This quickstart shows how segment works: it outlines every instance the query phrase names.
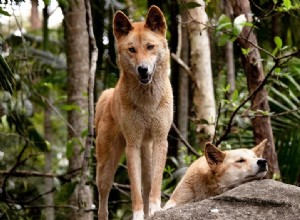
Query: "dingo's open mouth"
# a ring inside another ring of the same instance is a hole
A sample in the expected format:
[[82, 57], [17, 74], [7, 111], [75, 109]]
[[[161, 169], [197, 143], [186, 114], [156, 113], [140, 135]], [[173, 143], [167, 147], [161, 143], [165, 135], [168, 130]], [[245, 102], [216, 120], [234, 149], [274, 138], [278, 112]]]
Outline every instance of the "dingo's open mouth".
[[147, 74], [139, 74], [139, 79], [142, 84], [146, 84], [145, 85], [150, 83], [152, 79], [151, 75], [146, 73]]

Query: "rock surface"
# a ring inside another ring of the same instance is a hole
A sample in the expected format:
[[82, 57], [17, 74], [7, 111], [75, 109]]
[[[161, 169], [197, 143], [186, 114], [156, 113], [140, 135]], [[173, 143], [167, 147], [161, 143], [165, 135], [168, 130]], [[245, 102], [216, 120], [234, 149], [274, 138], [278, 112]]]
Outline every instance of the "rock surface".
[[151, 220], [179, 220], [224, 219], [228, 220], [239, 219], [269, 219], [292, 220], [300, 219], [300, 187], [289, 185], [277, 181], [265, 179], [265, 180], [253, 181], [239, 186], [221, 195], [197, 202], [175, 207], [168, 210], [155, 213]]

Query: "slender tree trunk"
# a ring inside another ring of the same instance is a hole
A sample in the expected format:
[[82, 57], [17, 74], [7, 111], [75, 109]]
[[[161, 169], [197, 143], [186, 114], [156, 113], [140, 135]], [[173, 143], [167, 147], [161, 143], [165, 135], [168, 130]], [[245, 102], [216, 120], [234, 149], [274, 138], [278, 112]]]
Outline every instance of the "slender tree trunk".
[[[44, 129], [45, 139], [50, 143], [51, 143], [52, 135], [52, 131], [51, 120], [52, 110], [48, 103], [46, 102], [45, 110], [44, 115]], [[43, 10], [43, 48], [46, 52], [48, 49], [49, 36], [48, 21], [49, 16], [48, 11], [48, 6], [46, 3], [45, 6]], [[54, 201], [54, 193], [50, 193], [45, 195], [45, 205], [50, 207], [45, 208], [45, 214], [46, 220], [54, 220], [55, 218], [54, 207], [53, 209]], [[50, 149], [50, 152], [46, 152], [45, 155], [45, 166], [44, 168], [46, 173], [51, 173], [52, 161], [52, 149]], [[52, 178], [45, 178], [45, 190], [47, 191], [51, 191], [54, 186], [54, 183]], [[47, 93], [48, 99], [51, 104], [52, 102], [51, 90], [48, 90]]]
[[231, 98], [232, 94], [235, 90], [235, 70], [234, 59], [233, 42], [230, 41], [226, 43], [226, 49], [225, 47], [226, 52], [226, 56], [227, 70], [227, 82], [230, 86], [228, 93], [229, 98]]
[[30, 20], [31, 28], [34, 30], [41, 28], [41, 22], [39, 17], [38, 4], [38, 0], [31, 0], [31, 13]]
[[[51, 107], [47, 104], [46, 105], [44, 115], [44, 128], [45, 138], [50, 144], [52, 138], [51, 119], [52, 111]], [[45, 214], [46, 220], [54, 220], [55, 218], [54, 207], [53, 209], [54, 201], [54, 196], [53, 192], [45, 195], [45, 205], [50, 207], [45, 208]], [[52, 149], [50, 149], [50, 152], [46, 152], [45, 155], [45, 168], [44, 166], [45, 173], [51, 173], [52, 163]], [[45, 178], [45, 191], [47, 191], [47, 192], [52, 190], [54, 186], [53, 178]], [[48, 98], [50, 103], [51, 101], [52, 103], [51, 95], [49, 94]]]
[[[68, 128], [68, 140], [78, 140], [73, 142], [72, 154], [69, 160], [69, 171], [81, 169], [83, 160], [83, 152], [84, 142], [81, 137], [81, 133], [87, 128], [87, 104], [88, 102], [86, 92], [87, 94], [89, 71], [89, 41], [87, 29], [86, 14], [85, 4], [84, 0], [69, 0], [69, 7], [65, 12], [65, 28], [66, 42], [67, 64], [68, 67], [67, 72], [67, 86], [68, 104], [78, 106], [78, 110], [72, 110], [68, 112], [68, 122], [74, 129]], [[93, 219], [93, 212], [86, 212], [82, 215], [75, 211], [73, 211], [68, 214], [69, 218], [73, 220], [82, 219], [86, 220]], [[90, 209], [92, 204], [92, 195], [90, 187], [86, 187], [85, 198], [81, 198], [80, 201], [84, 201], [84, 205], [86, 209]], [[77, 186], [69, 199], [69, 204], [77, 207], [83, 204], [78, 205], [79, 200], [78, 195], [78, 188]]]
[[[273, 177], [275, 175], [278, 177], [280, 173], [278, 165], [277, 154], [275, 149], [272, 130], [270, 117], [254, 117], [252, 120], [253, 131], [255, 139], [256, 144], [260, 143], [263, 139], [268, 139], [267, 146], [264, 152], [264, 158], [266, 158], [268, 162], [269, 168], [269, 177]], [[250, 52], [246, 56], [242, 54], [242, 60], [245, 71], [247, 78], [248, 89], [250, 93], [255, 90], [260, 83], [264, 78], [263, 69], [259, 50], [253, 46], [246, 40], [238, 39], [238, 42], [241, 48], [245, 48], [246, 49], [250, 48]], [[244, 13], [248, 22], [252, 22], [252, 15], [249, 1], [247, 0], [242, 1], [236, 0], [231, 0], [227, 3], [231, 3], [226, 7], [231, 7], [233, 12], [233, 17], [236, 17]], [[252, 100], [251, 109], [255, 111], [258, 110], [269, 111], [269, 106], [267, 98], [268, 94], [266, 90], [263, 87]], [[246, 38], [257, 46], [257, 41], [256, 36], [253, 31], [253, 28], [249, 27], [244, 27], [240, 35], [244, 38]]]
[[[228, 98], [230, 99], [232, 95], [232, 94], [235, 90], [235, 73], [234, 56], [233, 43], [232, 41], [228, 41], [226, 44], [225, 52], [226, 54], [227, 72], [227, 81], [230, 86], [230, 88], [228, 92]], [[227, 16], [231, 16], [229, 15], [232, 14], [232, 8], [228, 7], [225, 7], [225, 13]], [[226, 6], [226, 3], [225, 4]]]
[[[179, 72], [178, 105], [177, 109], [178, 113], [177, 119], [178, 127], [179, 131], [186, 141], [188, 137], [188, 127], [189, 105], [189, 79], [188, 75], [184, 69], [180, 68]], [[177, 51], [178, 53], [181, 52], [181, 59], [187, 64], [189, 63], [189, 41], [186, 39], [189, 39], [189, 33], [188, 35], [187, 25], [183, 24], [182, 26], [181, 24], [181, 36], [179, 40], [181, 40], [181, 51]], [[178, 141], [178, 158], [180, 163], [180, 167], [184, 167], [184, 156], [187, 152], [187, 148], [183, 145], [181, 141]], [[188, 19], [188, 16], [186, 10], [182, 10], [181, 12], [181, 16], [184, 21]]]
[[[197, 0], [196, 2], [202, 6], [189, 10], [190, 14], [194, 20], [199, 21], [189, 23], [189, 29], [191, 49], [191, 69], [194, 76], [194, 81], [193, 102], [196, 114], [197, 119], [200, 121], [197, 125], [197, 131], [200, 135], [199, 142], [201, 148], [205, 147], [204, 146], [205, 142], [212, 140], [214, 133], [215, 128], [214, 125], [216, 114], [215, 101], [213, 85], [211, 64], [210, 47], [210, 43], [207, 29], [201, 24], [207, 23], [208, 19], [205, 10], [205, 4], [203, 0]], [[204, 118], [209, 124], [202, 123]]]

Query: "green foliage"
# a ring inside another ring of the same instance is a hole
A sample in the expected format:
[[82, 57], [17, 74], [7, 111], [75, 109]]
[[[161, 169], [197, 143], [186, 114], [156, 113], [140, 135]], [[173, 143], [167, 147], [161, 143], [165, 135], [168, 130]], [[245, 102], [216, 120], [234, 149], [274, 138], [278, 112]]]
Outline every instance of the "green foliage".
[[248, 26], [252, 27], [254, 25], [251, 23], [247, 22], [246, 18], [244, 14], [242, 14], [235, 18], [233, 22], [231, 20], [227, 15], [223, 14], [219, 17], [218, 21], [218, 25], [216, 26], [215, 33], [217, 37], [218, 35], [218, 46], [223, 46], [229, 41], [234, 41], [239, 35], [243, 28], [243, 27]]
[[0, 15], [8, 16], [12, 16], [11, 15], [0, 6]]
[[[0, 85], [2, 85], [0, 89], [0, 134], [1, 150], [0, 169], [8, 171], [14, 167], [18, 171], [29, 171], [44, 172], [45, 158], [45, 153], [52, 152], [54, 156], [51, 173], [60, 174], [66, 172], [67, 160], [65, 155], [67, 134], [67, 127], [64, 120], [66, 112], [59, 107], [66, 105], [66, 62], [64, 56], [64, 50], [63, 39], [59, 29], [50, 31], [51, 38], [49, 43], [50, 49], [49, 51], [42, 50], [42, 41], [38, 34], [41, 34], [41, 30], [21, 36], [23, 37], [13, 35], [3, 36], [3, 45], [9, 45], [9, 52], [4, 61], [1, 50], [0, 57]], [[45, 193], [44, 188], [44, 178], [27, 176], [27, 178], [16, 178], [9, 176], [6, 183], [6, 194], [16, 203], [12, 203], [8, 207], [2, 200], [3, 196], [1, 197], [0, 208], [0, 214], [4, 214], [4, 219], [42, 219], [44, 209], [25, 209], [18, 204], [33, 205], [44, 204], [44, 197], [39, 195]], [[49, 92], [53, 98], [52, 104], [55, 108], [50, 119], [51, 123], [51, 129], [54, 135], [53, 140], [45, 140], [44, 127], [44, 110], [47, 103]], [[57, 204], [66, 203], [66, 197], [61, 197]], [[64, 187], [64, 182], [56, 184], [58, 186]], [[73, 189], [68, 185], [68, 190]], [[61, 195], [59, 191], [56, 195]]]

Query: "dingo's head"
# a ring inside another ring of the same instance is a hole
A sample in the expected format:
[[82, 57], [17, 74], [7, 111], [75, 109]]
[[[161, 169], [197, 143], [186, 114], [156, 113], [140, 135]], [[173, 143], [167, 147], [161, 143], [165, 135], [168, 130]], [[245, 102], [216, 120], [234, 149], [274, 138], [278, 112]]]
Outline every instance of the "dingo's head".
[[216, 147], [208, 142], [206, 145], [205, 152], [205, 156], [209, 166], [213, 172], [216, 176], [220, 188], [231, 188], [237, 186], [241, 184], [255, 179], [259, 179], [263, 178], [266, 174], [268, 170], [267, 162], [262, 156], [267, 140], [266, 139], [250, 150], [248, 149], [240, 149], [225, 151], [221, 151]]
[[158, 7], [152, 6], [149, 11], [145, 22], [137, 22], [131, 23], [127, 17], [123, 12], [119, 11], [115, 14], [113, 23], [114, 35], [116, 40], [120, 66], [125, 74], [133, 74], [128, 77], [138, 79], [140, 83], [146, 85], [151, 83], [154, 73], [157, 68], [164, 68], [160, 63], [164, 60], [169, 58], [168, 49], [166, 38], [166, 22], [163, 14]]

